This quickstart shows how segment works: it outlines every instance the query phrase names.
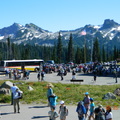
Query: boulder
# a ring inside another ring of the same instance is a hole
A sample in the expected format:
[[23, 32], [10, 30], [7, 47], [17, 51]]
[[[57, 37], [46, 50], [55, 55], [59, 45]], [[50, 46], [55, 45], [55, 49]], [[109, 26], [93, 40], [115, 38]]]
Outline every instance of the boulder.
[[120, 96], [120, 88], [117, 88], [114, 92], [115, 95]]
[[28, 90], [30, 91], [35, 90], [30, 86], [28, 86]]
[[6, 88], [10, 89], [13, 85], [13, 83], [9, 81], [7, 81], [3, 83], [0, 87], [1, 88]]
[[108, 92], [108, 93], [104, 95], [103, 99], [116, 99], [116, 98], [115, 94]]
[[11, 94], [10, 89], [5, 88], [1, 88], [0, 90], [0, 94], [6, 94], [4, 95]]

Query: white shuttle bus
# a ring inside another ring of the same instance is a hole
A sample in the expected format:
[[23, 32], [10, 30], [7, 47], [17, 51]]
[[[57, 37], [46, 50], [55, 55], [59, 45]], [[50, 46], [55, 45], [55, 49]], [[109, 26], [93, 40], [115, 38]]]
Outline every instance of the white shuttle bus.
[[39, 70], [40, 66], [42, 65], [44, 61], [41, 59], [33, 59], [29, 60], [6, 60], [0, 61], [0, 71], [7, 71], [9, 69], [17, 69], [21, 70], [25, 69], [30, 71], [34, 71]]

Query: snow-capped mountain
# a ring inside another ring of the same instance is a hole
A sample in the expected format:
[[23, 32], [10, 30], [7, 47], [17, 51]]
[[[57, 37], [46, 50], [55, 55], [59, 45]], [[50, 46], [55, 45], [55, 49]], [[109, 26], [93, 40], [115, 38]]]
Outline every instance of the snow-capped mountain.
[[[93, 25], [87, 25], [83, 27], [73, 30], [64, 31], [60, 31], [62, 37], [63, 45], [67, 45], [68, 44], [69, 36], [70, 38], [70, 33], [72, 33], [73, 39], [73, 41], [74, 45], [83, 47], [82, 46], [84, 45], [84, 40], [86, 40], [87, 46], [90, 47], [93, 42], [93, 40], [97, 37], [101, 46], [103, 45], [107, 47], [112, 47], [116, 45], [118, 47], [120, 47], [119, 42], [120, 44], [120, 24], [119, 24], [112, 20], [108, 19], [106, 19], [102, 25], [97, 25], [99, 26]], [[0, 29], [0, 41], [5, 41], [5, 38], [9, 36], [10, 36], [12, 42], [16, 43], [17, 44], [28, 44], [35, 45], [33, 44], [43, 45], [47, 45], [51, 46], [54, 45], [55, 41], [56, 43], [58, 39], [58, 32], [56, 32], [54, 33], [47, 30], [45, 30], [39, 27], [34, 24], [31, 23], [24, 26], [17, 23], [14, 23], [14, 24], [8, 27], [3, 27], [5, 28]], [[86, 36], [82, 36], [81, 33], [84, 29], [86, 32]]]

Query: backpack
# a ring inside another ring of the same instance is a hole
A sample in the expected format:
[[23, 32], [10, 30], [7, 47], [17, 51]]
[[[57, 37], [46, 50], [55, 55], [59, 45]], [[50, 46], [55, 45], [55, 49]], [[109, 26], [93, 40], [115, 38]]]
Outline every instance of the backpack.
[[77, 106], [78, 110], [77, 112], [79, 113], [79, 115], [87, 114], [86, 113], [86, 109], [84, 105], [79, 105], [79, 102]]
[[84, 96], [84, 101], [83, 99], [84, 104], [90, 104], [90, 98], [88, 97], [89, 98], [85, 97]]
[[23, 94], [20, 92], [18, 92], [18, 94], [19, 98], [17, 99], [22, 99], [23, 98]]
[[[64, 106], [64, 111], [66, 116], [68, 116], [68, 110], [66, 106]], [[61, 110], [61, 105], [60, 108]]]

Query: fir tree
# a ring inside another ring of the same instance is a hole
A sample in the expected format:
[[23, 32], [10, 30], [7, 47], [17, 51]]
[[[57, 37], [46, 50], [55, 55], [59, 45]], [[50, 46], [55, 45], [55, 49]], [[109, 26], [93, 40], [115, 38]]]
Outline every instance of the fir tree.
[[70, 39], [68, 45], [68, 62], [72, 61], [72, 63], [74, 59], [73, 56], [73, 42], [72, 38], [73, 40], [72, 36], [72, 32], [70, 35]]
[[93, 60], [94, 62], [99, 61], [100, 63], [100, 51], [99, 47], [98, 38], [96, 38], [94, 42], [93, 49]]
[[60, 63], [61, 63], [62, 59], [62, 42], [60, 32], [59, 33], [57, 46], [57, 62]]

